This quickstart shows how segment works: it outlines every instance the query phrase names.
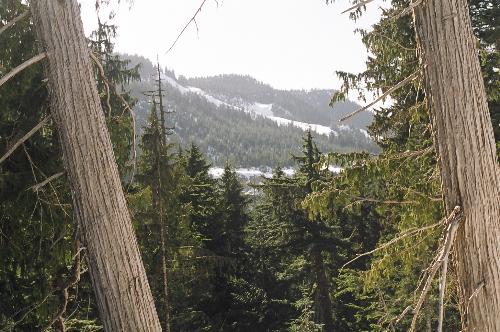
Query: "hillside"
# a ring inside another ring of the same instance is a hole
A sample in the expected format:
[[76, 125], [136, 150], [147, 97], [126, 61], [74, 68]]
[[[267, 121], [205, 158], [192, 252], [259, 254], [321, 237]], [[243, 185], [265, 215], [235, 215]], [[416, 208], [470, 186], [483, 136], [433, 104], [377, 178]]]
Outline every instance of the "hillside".
[[[328, 105], [331, 92], [326, 90], [294, 91], [277, 90], [248, 76], [224, 75], [214, 77], [186, 79], [182, 76], [177, 77], [173, 71], [166, 69], [162, 74], [163, 85], [165, 89], [165, 102], [171, 112], [166, 119], [168, 127], [175, 127], [171, 139], [185, 145], [193, 142], [200, 146], [215, 165], [222, 166], [227, 160], [236, 166], [251, 167], [289, 165], [291, 153], [296, 153], [305, 130], [312, 129], [320, 151], [333, 151], [346, 152], [363, 150], [375, 152], [376, 148], [364, 131], [371, 120], [371, 114], [366, 114], [347, 125], [338, 126], [338, 118], [360, 106], [350, 101], [337, 105], [332, 109]], [[132, 65], [141, 64], [141, 82], [130, 83], [129, 88], [138, 101], [135, 108], [139, 133], [147, 121], [150, 105], [150, 97], [145, 96], [144, 92], [154, 90], [155, 69], [150, 61], [142, 57], [125, 55]]]

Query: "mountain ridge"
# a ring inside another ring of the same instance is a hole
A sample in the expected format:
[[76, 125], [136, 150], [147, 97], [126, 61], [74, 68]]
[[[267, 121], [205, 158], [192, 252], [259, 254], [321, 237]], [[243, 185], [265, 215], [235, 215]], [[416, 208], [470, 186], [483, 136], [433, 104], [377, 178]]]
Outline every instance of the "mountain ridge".
[[[360, 118], [349, 125], [339, 125], [338, 118], [356, 109], [360, 106], [349, 101], [331, 108], [328, 106], [331, 93], [329, 90], [278, 90], [247, 75], [232, 74], [201, 78], [186, 78], [166, 68], [161, 74], [165, 94], [164, 103], [172, 113], [166, 119], [167, 127], [175, 127], [171, 140], [185, 146], [192, 142], [198, 144], [216, 166], [221, 166], [229, 160], [234, 166], [249, 167], [273, 167], [279, 164], [285, 166], [291, 164], [290, 155], [297, 152], [304, 131], [308, 129], [315, 133], [317, 144], [321, 151], [328, 152], [377, 151], [376, 146], [367, 135], [366, 129], [371, 120], [370, 115]], [[131, 82], [128, 88], [138, 101], [135, 108], [136, 117], [139, 133], [146, 124], [150, 108], [149, 98], [142, 93], [153, 90], [157, 74], [156, 67], [145, 57], [130, 55], [120, 55], [134, 65], [141, 64], [141, 82]]]

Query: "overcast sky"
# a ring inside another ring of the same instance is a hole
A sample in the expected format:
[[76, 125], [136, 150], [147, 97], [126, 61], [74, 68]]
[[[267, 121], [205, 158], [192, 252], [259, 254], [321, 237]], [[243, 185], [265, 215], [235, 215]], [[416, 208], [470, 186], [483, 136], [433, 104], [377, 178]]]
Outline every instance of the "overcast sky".
[[[277, 88], [287, 89], [338, 88], [340, 83], [333, 72], [337, 70], [356, 72], [363, 70], [366, 53], [359, 36], [352, 31], [356, 28], [365, 28], [376, 22], [380, 14], [379, 1], [371, 3], [366, 14], [357, 22], [350, 21], [347, 14], [339, 14], [350, 5], [347, 0], [339, 0], [333, 5], [326, 5], [324, 0], [218, 0], [218, 7], [215, 0], [208, 0], [197, 20], [199, 32], [194, 25], [189, 27], [171, 52], [166, 54], [167, 50], [203, 0], [135, 0], [131, 8], [122, 2], [114, 21], [119, 26], [116, 51], [139, 54], [154, 60], [159, 55], [162, 66], [166, 66], [185, 76], [204, 76], [228, 73], [248, 74]], [[82, 5], [82, 16], [87, 34], [96, 26], [95, 0], [79, 0]], [[100, 20], [105, 20], [108, 16], [102, 11]]]

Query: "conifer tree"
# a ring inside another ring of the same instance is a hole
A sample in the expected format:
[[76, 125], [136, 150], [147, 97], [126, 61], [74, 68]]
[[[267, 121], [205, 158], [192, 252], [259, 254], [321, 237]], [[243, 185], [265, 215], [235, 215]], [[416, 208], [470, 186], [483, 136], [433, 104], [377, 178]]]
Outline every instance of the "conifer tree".
[[[420, 271], [427, 269], [434, 255], [439, 236], [438, 228], [430, 227], [446, 215], [442, 208], [441, 189], [429, 123], [429, 110], [426, 106], [422, 83], [417, 80], [390, 93], [393, 103], [389, 106], [378, 108], [370, 131], [371, 135], [384, 150], [378, 158], [370, 156], [347, 156], [331, 155], [329, 161], [345, 167], [345, 171], [333, 181], [330, 188], [324, 187], [323, 195], [316, 195], [306, 203], [314, 211], [329, 211], [328, 206], [340, 201], [356, 215], [360, 208], [367, 207], [383, 227], [380, 234], [381, 244], [401, 234], [422, 228], [427, 230], [415, 233], [375, 252], [371, 267], [363, 278], [379, 308], [366, 315], [376, 319], [372, 322], [379, 329], [402, 329], [410, 327], [412, 316], [406, 308], [411, 308], [416, 301], [415, 294], [420, 295], [420, 289], [416, 290]], [[400, 14], [408, 11], [408, 3], [404, 1], [392, 1], [392, 8], [384, 12], [380, 21], [374, 27], [373, 31], [360, 31], [364, 42], [372, 56], [368, 59], [366, 71], [359, 74], [339, 73], [344, 82], [343, 92], [356, 88], [385, 92], [415, 72], [415, 65], [418, 61], [412, 20], [410, 16]], [[498, 107], [497, 87], [498, 75], [492, 72], [491, 63], [498, 59], [498, 52], [491, 40], [495, 8], [490, 1], [470, 1], [469, 6], [474, 30], [480, 41], [480, 55], [485, 84], [487, 88], [490, 111]], [[450, 286], [445, 293], [446, 318], [443, 329], [459, 330], [458, 307], [456, 289]], [[416, 329], [438, 325], [437, 281], [422, 313]], [[455, 285], [455, 275], [448, 273], [450, 285]], [[360, 7], [353, 17], [358, 17], [361, 12]], [[495, 129], [497, 124], [492, 116]]]
[[285, 296], [293, 298], [299, 315], [291, 314], [290, 319], [291, 326], [295, 330], [314, 330], [333, 331], [335, 327], [331, 297], [332, 288], [331, 279], [331, 273], [338, 267], [339, 261], [338, 256], [345, 244], [340, 235], [337, 222], [322, 219], [319, 215], [310, 215], [302, 207], [302, 201], [311, 193], [316, 182], [327, 179], [330, 175], [328, 170], [321, 170], [318, 165], [321, 155], [314, 143], [311, 133], [309, 131], [303, 141], [302, 155], [294, 157], [298, 164], [298, 173], [292, 178], [285, 178], [280, 168], [275, 171], [276, 176], [271, 179], [266, 180], [262, 186], [263, 194], [263, 205], [257, 208], [265, 213], [251, 223], [252, 241], [257, 246], [275, 250], [281, 261], [285, 270], [281, 273], [289, 274], [290, 281], [293, 280], [289, 287], [294, 290]]
[[248, 202], [247, 198], [243, 195], [243, 187], [238, 178], [237, 174], [231, 167], [229, 163], [226, 163], [222, 177], [219, 181], [220, 209], [220, 227], [222, 232], [221, 237], [221, 241], [222, 247], [226, 255], [230, 257], [240, 254], [244, 247], [243, 236], [243, 230], [247, 223], [249, 218], [246, 210]]

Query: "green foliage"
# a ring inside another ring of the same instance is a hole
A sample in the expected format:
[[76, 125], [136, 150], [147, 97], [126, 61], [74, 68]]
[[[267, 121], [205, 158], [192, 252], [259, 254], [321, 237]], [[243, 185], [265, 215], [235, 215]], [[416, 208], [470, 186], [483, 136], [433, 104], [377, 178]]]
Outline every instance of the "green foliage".
[[[290, 153], [297, 153], [297, 138], [303, 135], [302, 129], [290, 126], [279, 126], [272, 120], [246, 113], [224, 105], [218, 107], [199, 94], [188, 92], [182, 92], [167, 83], [164, 85], [169, 109], [175, 112], [171, 115], [171, 123], [175, 123], [173, 141], [187, 148], [190, 142], [195, 142], [215, 165], [223, 166], [227, 160], [237, 167], [257, 167], [266, 166], [273, 167], [278, 164], [291, 166]], [[339, 152], [366, 151], [377, 152], [376, 148], [371, 140], [357, 129], [367, 127], [372, 115], [365, 115], [350, 124], [352, 128], [337, 129], [339, 116], [352, 111], [358, 106], [350, 101], [340, 106], [336, 106], [333, 113], [328, 104], [330, 91], [324, 90], [300, 91], [286, 91], [276, 90], [253, 79], [234, 75], [225, 75], [209, 78], [192, 79], [181, 82], [180, 77], [176, 83], [197, 86], [231, 104], [243, 102], [273, 103], [272, 111], [274, 115], [298, 121], [316, 123], [330, 126], [338, 132], [339, 136], [318, 135], [316, 141], [320, 149]], [[152, 90], [151, 80], [154, 70], [149, 60], [140, 57], [124, 55], [134, 63], [140, 63], [142, 67], [141, 74], [143, 81], [130, 84], [130, 88], [139, 100], [137, 107], [137, 122], [139, 126], [147, 122], [148, 105], [141, 92]], [[175, 80], [174, 73], [165, 70], [165, 74], [169, 76], [169, 80]]]
[[[59, 287], [69, 278], [74, 257], [74, 239], [79, 234], [73, 220], [72, 201], [66, 177], [62, 175], [34, 192], [31, 187], [64, 170], [57, 133], [54, 124], [50, 121], [0, 165], [0, 291], [0, 329], [34, 331], [44, 329], [62, 304]], [[0, 151], [6, 151], [25, 134], [50, 113], [47, 91], [41, 64], [28, 67], [0, 88]], [[0, 35], [0, 76], [4, 75], [16, 66], [29, 59], [39, 51], [30, 19], [24, 19]], [[67, 323], [68, 330], [99, 330], [99, 324], [89, 274], [83, 273], [77, 291], [70, 289], [65, 316], [73, 315]], [[125, 163], [129, 158], [132, 125], [128, 115], [122, 116], [122, 103], [113, 94], [110, 98], [112, 120], [108, 118], [114, 149], [122, 174], [126, 174]], [[104, 58], [104, 71], [109, 82], [118, 85], [133, 77], [123, 71], [125, 64], [116, 57], [111, 56], [112, 48], [109, 44], [101, 49], [100, 55]], [[22, 0], [3, 1], [0, 7], [0, 21], [2, 25], [29, 9]], [[103, 101], [103, 109], [107, 112], [107, 93], [96, 66], [96, 77], [100, 77], [99, 92]], [[110, 31], [101, 31], [101, 36], [109, 36]], [[126, 93], [123, 98], [131, 100]], [[94, 40], [91, 45], [99, 45]]]
[[[299, 128], [280, 128], [273, 122], [222, 106], [218, 108], [197, 94], [180, 92], [165, 83], [165, 101], [168, 117], [165, 123], [175, 123], [178, 136], [165, 136], [158, 105], [136, 94], [137, 104], [124, 87], [137, 91], [151, 90], [148, 81], [138, 82], [137, 57], [114, 55], [112, 41], [117, 27], [101, 21], [89, 44], [103, 66], [106, 80], [96, 65], [95, 76], [122, 178], [127, 190], [127, 199], [157, 309], [164, 326], [168, 310], [173, 331], [404, 331], [410, 326], [411, 314], [401, 315], [415, 301], [416, 289], [438, 246], [440, 227], [432, 227], [350, 262], [352, 258], [372, 250], [405, 232], [435, 224], [444, 216], [439, 175], [422, 84], [419, 79], [391, 94], [392, 105], [379, 108], [369, 129], [381, 150], [377, 149], [360, 133], [337, 137], [305, 135], [299, 147], [296, 139], [304, 134]], [[57, 133], [51, 121], [0, 164], [0, 329], [33, 331], [45, 328], [61, 304], [58, 287], [71, 273], [77, 227], [73, 224], [71, 195], [64, 175], [35, 192], [30, 187], [63, 170]], [[342, 100], [350, 91], [358, 89], [361, 95], [382, 93], [415, 71], [418, 62], [411, 17], [393, 18], [408, 5], [408, 1], [395, 0], [371, 31], [358, 31], [370, 54], [366, 71], [358, 74], [338, 73], [345, 83], [333, 100]], [[274, 114], [296, 120], [329, 125], [358, 106], [346, 102], [332, 114], [328, 108], [329, 96], [326, 91], [278, 91], [247, 76], [225, 75], [211, 78], [177, 78], [179, 84], [196, 86], [216, 96], [232, 96], [252, 102], [273, 103]], [[5, 151], [51, 112], [42, 72], [39, 64], [23, 71], [0, 89], [0, 151]], [[498, 11], [492, 0], [473, 0], [470, 7], [493, 122], [498, 145], [498, 33], [495, 21]], [[77, 289], [70, 289], [65, 322], [67, 331], [102, 331], [88, 273], [83, 273]], [[31, 22], [25, 19], [0, 36], [0, 76], [37, 53]], [[263, 178], [248, 195], [232, 165], [257, 166], [276, 165], [272, 178]], [[458, 330], [460, 323], [456, 300], [456, 281], [451, 270], [445, 300], [446, 315], [445, 330]], [[437, 326], [437, 285], [435, 281], [418, 323], [418, 329]], [[9, 0], [0, 7], [1, 25], [28, 9], [20, 0]], [[208, 174], [212, 162], [225, 165], [223, 177], [215, 179]], [[156, 74], [156, 68], [148, 61], [141, 59], [143, 79]], [[136, 170], [133, 163], [134, 129], [140, 134], [139, 153]], [[137, 109], [136, 129], [121, 97]], [[168, 297], [164, 293], [162, 257], [166, 258]], [[280, 164], [296, 166], [296, 174], [287, 177]], [[370, 114], [352, 126], [362, 126], [371, 118]], [[341, 173], [331, 173], [330, 167], [342, 167]], [[358, 8], [352, 17], [357, 19], [364, 9]], [[165, 74], [175, 79], [175, 73], [165, 70]], [[163, 252], [161, 232], [165, 237]]]
[[[419, 229], [437, 222], [443, 217], [439, 172], [433, 150], [429, 115], [421, 81], [417, 80], [391, 93], [392, 105], [376, 109], [375, 119], [369, 131], [383, 150], [378, 156], [354, 154], [345, 155], [333, 154], [323, 157], [321, 163], [324, 167], [332, 163], [344, 167], [343, 171], [328, 184], [316, 186], [317, 191], [307, 197], [303, 204], [313, 214], [325, 216], [336, 215], [334, 206], [340, 206], [351, 225], [355, 242], [359, 243], [359, 229], [366, 229], [366, 215], [378, 226], [373, 230], [379, 234], [378, 246], [407, 231]], [[374, 253], [372, 258], [365, 257], [350, 264], [350, 270], [346, 270], [339, 278], [340, 295], [348, 294], [351, 299], [341, 298], [340, 303], [346, 304], [352, 301], [363, 305], [351, 307], [370, 320], [354, 328], [351, 320], [345, 330], [406, 330], [411, 320], [411, 314], [400, 316], [407, 307], [413, 305], [419, 293], [418, 287], [422, 273], [431, 263], [439, 238], [439, 228], [434, 228], [402, 239], [387, 247]], [[370, 31], [358, 30], [369, 53], [366, 71], [358, 74], [338, 72], [344, 83], [340, 92], [334, 99], [345, 97], [351, 90], [358, 90], [362, 98], [367, 90], [375, 95], [390, 88], [414, 72], [418, 65], [415, 49], [415, 40], [411, 17], [393, 18], [410, 4], [406, 1], [394, 0], [390, 9], [385, 10], [380, 21]], [[482, 47], [480, 54], [495, 130], [498, 125], [496, 120], [498, 71], [491, 70], [493, 59], [499, 55], [490, 38], [494, 19], [491, 15], [496, 11], [490, 1], [471, 1], [470, 8], [475, 31]], [[437, 287], [434, 286], [419, 323], [418, 329], [436, 325], [437, 317], [436, 302]], [[455, 289], [450, 286], [447, 297], [445, 329], [454, 330], [459, 329]], [[372, 239], [363, 250], [351, 252], [351, 258], [356, 253], [368, 252], [375, 244]], [[356, 290], [354, 280], [363, 281], [363, 287]], [[450, 284], [454, 284], [453, 276], [448, 275]], [[362, 10], [358, 10], [353, 16], [361, 15]]]

